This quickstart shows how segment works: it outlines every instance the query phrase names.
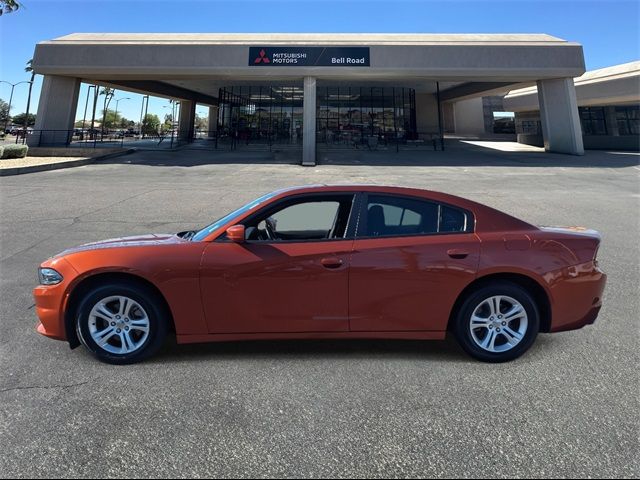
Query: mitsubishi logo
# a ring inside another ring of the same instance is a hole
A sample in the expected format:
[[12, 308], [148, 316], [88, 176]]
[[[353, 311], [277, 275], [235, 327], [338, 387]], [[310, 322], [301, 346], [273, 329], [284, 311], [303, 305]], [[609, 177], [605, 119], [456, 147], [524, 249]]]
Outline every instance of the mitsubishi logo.
[[269, 58], [266, 56], [266, 52], [264, 49], [260, 49], [262, 50], [259, 53], [259, 57], [255, 59], [254, 63], [257, 64], [262, 63], [269, 64], [270, 62]]

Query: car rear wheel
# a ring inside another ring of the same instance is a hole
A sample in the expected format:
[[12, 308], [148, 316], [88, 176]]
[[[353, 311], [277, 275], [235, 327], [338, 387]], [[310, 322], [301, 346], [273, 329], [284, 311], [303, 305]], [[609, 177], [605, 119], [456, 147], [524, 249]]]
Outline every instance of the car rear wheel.
[[487, 362], [505, 362], [518, 358], [530, 348], [537, 336], [540, 323], [539, 312], [534, 300], [527, 290], [516, 284], [508, 282], [495, 282], [473, 292], [464, 300], [455, 318], [454, 333], [462, 348], [474, 358]]
[[99, 360], [113, 364], [128, 364], [138, 362], [147, 358], [157, 351], [164, 341], [167, 330], [167, 316], [155, 293], [149, 289], [135, 284], [122, 283], [99, 287], [87, 293], [79, 306], [76, 323], [78, 336], [87, 349], [93, 353]]

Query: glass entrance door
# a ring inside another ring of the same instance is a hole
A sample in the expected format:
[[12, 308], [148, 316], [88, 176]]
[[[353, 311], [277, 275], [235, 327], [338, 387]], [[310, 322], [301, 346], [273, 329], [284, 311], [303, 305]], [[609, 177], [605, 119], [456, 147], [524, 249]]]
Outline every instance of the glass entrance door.
[[235, 86], [220, 89], [219, 96], [218, 137], [229, 140], [238, 146], [256, 144], [285, 144], [302, 145], [303, 119], [303, 88], [296, 86]]

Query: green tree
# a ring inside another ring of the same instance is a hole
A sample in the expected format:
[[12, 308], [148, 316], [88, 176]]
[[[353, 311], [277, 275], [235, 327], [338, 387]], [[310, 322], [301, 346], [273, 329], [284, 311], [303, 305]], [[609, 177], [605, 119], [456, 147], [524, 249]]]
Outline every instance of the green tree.
[[100, 91], [100, 95], [105, 95], [103, 113], [103, 117], [101, 129], [104, 134], [106, 119], [106, 114], [107, 114], [110, 101], [112, 100], [115, 94], [115, 89], [107, 87], [105, 87]]
[[147, 135], [152, 134], [157, 134], [159, 130], [160, 126], [160, 120], [158, 116], [154, 114], [147, 114], [144, 118], [142, 127], [143, 133]]
[[4, 13], [10, 13], [14, 12], [20, 8], [21, 4], [15, 0], [0, 0], [0, 16]]
[[118, 112], [117, 116], [115, 110], [109, 110], [103, 111], [104, 127], [107, 129], [118, 128], [123, 118]]
[[0, 124], [3, 126], [7, 123], [10, 117], [9, 116], [9, 107], [8, 103], [1, 99], [0, 100]]
[[208, 117], [201, 117], [197, 114], [196, 113], [195, 120], [195, 126], [196, 130], [203, 131], [209, 130], [208, 129], [208, 125], [209, 121]]
[[31, 127], [35, 125], [36, 115], [29, 113], [30, 114], [25, 113], [21, 113], [13, 116], [12, 119], [13, 123], [17, 125]]

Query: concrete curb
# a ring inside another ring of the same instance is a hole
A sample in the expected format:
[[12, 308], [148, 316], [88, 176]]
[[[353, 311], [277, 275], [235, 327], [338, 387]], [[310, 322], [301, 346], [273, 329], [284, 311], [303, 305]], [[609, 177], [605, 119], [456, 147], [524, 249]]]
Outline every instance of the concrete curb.
[[130, 154], [138, 150], [134, 148], [131, 148], [124, 151], [111, 153], [90, 158], [54, 163], [12, 168], [0, 169], [0, 176], [9, 176], [53, 170], [69, 168], [87, 165], [96, 162]]

